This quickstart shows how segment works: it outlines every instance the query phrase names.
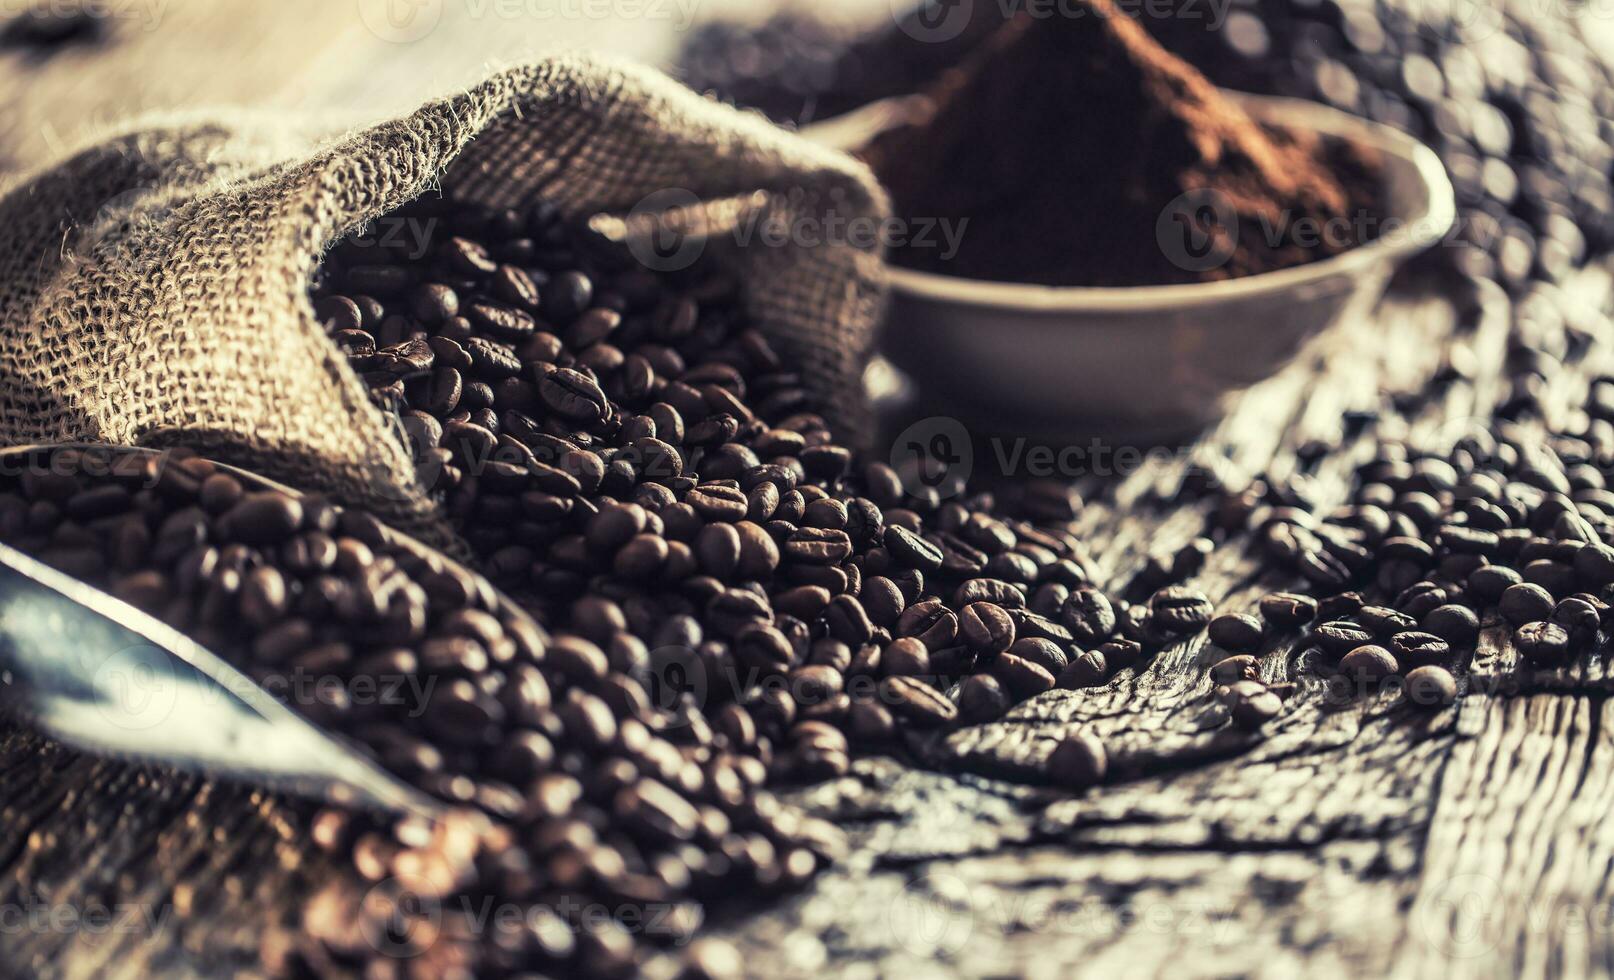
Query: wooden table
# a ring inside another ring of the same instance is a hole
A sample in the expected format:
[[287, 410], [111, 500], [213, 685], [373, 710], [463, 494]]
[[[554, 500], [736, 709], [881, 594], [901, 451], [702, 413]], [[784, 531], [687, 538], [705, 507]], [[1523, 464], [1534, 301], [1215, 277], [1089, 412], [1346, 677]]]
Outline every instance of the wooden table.
[[[853, 852], [804, 891], [743, 915], [717, 913], [713, 929], [738, 941], [755, 976], [1091, 975], [1581, 975], [1614, 971], [1614, 830], [1600, 829], [1614, 796], [1613, 684], [1601, 655], [1566, 673], [1521, 673], [1503, 629], [1491, 623], [1463, 678], [1468, 692], [1451, 710], [1415, 715], [1393, 698], [1333, 704], [1305, 684], [1260, 738], [1216, 726], [1204, 669], [1212, 655], [1199, 637], [1094, 691], [1049, 693], [998, 722], [916, 747], [925, 768], [882, 758], [860, 760], [850, 777], [793, 794], [795, 801], [852, 831]], [[218, 975], [259, 972], [259, 950], [280, 948], [299, 900], [342, 871], [308, 843], [308, 805], [183, 774], [82, 756], [19, 730], [0, 731], [0, 976]], [[413, 46], [387, 43], [328, 1], [229, 4], [171, 2], [156, 29], [125, 29], [109, 51], [68, 52], [40, 65], [9, 54], [0, 68], [26, 81], [0, 119], [12, 175], [39, 165], [131, 107], [168, 109], [210, 101], [271, 108], [319, 108], [372, 118], [403, 110], [534, 39], [558, 40], [553, 27], [455, 19]], [[1194, 459], [1217, 458], [1240, 473], [1295, 471], [1301, 446], [1318, 439], [1334, 447], [1313, 474], [1321, 498], [1339, 498], [1352, 465], [1372, 454], [1376, 437], [1457, 436], [1493, 405], [1511, 311], [1500, 293], [1455, 305], [1437, 282], [1404, 283], [1370, 321], [1350, 325], [1248, 396], [1190, 454], [1151, 462], [1122, 479], [1093, 484], [1078, 526], [1109, 584], [1124, 583], [1148, 555], [1198, 534], [1209, 505], [1166, 503]], [[1078, 798], [1004, 777], [1030, 768], [1059, 733], [1085, 724], [1105, 734], [1122, 778]], [[1232, 608], [1283, 585], [1238, 538], [1218, 550], [1197, 584]], [[1608, 280], [1592, 274], [1584, 285], [1595, 354], [1575, 368], [1582, 381], [1609, 368]], [[668, 34], [638, 23], [611, 35], [612, 45], [641, 57], [665, 57]], [[1315, 677], [1302, 652], [1282, 649], [1265, 658], [1269, 681]], [[1453, 360], [1479, 365], [1432, 399], [1408, 400]], [[1356, 408], [1382, 412], [1364, 436], [1342, 439], [1342, 414]], [[1554, 393], [1565, 410], [1581, 394], [1572, 385]], [[598, 24], [568, 25], [592, 42]]]

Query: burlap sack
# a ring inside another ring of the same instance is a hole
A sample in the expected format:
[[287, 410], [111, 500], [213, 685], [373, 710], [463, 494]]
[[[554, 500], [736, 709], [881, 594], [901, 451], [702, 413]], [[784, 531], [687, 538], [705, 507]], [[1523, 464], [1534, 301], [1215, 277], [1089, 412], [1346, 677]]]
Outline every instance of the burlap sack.
[[[488, 204], [518, 206], [544, 195], [573, 217], [602, 211], [636, 215], [661, 204], [754, 196], [773, 228], [882, 217], [887, 204], [865, 170], [854, 161], [700, 97], [646, 67], [567, 56], [501, 72], [460, 95], [430, 103], [406, 117], [330, 140], [308, 121], [261, 115], [226, 122], [186, 117], [151, 121], [35, 175], [0, 200], [0, 440], [7, 444], [70, 440], [170, 446], [189, 445], [300, 487], [327, 491], [440, 544], [453, 542], [416, 475], [404, 442], [322, 331], [305, 296], [309, 275], [332, 242], [446, 180]], [[742, 280], [749, 313], [834, 406], [849, 407], [883, 289], [876, 245], [787, 235], [709, 249], [700, 260], [724, 263]]]

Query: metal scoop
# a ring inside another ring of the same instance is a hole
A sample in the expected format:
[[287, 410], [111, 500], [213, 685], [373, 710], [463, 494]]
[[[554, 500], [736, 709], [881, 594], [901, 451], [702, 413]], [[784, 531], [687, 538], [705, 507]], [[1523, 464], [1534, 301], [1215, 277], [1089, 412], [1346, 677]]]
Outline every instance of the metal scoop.
[[[343, 805], [429, 815], [441, 811], [441, 804], [403, 783], [276, 700], [242, 672], [171, 627], [140, 610], [5, 545], [0, 545], [0, 708], [65, 743], [97, 754], [145, 759]], [[65, 445], [22, 447], [0, 451], [0, 462], [43, 451], [79, 449], [156, 455], [155, 451], [102, 446]], [[254, 487], [297, 493], [248, 472], [222, 465], [218, 467]]]

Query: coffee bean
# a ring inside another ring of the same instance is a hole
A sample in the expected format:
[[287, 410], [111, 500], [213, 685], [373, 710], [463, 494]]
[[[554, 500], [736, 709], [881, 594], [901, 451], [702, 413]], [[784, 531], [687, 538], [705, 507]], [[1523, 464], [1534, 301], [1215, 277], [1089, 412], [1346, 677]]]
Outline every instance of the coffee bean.
[[1235, 725], [1247, 731], [1257, 731], [1282, 712], [1282, 703], [1276, 694], [1256, 681], [1242, 681], [1229, 686], [1231, 693], [1227, 703], [1230, 717]]
[[921, 641], [931, 650], [938, 650], [951, 644], [957, 635], [959, 622], [957, 616], [938, 599], [930, 599], [909, 606], [898, 619], [896, 631], [899, 636], [913, 637]]
[[992, 660], [988, 669], [1015, 701], [1022, 701], [1053, 688], [1056, 682], [1055, 677], [1043, 667], [1010, 653], [1002, 653]]
[[904, 565], [924, 573], [939, 571], [942, 567], [943, 557], [941, 550], [934, 545], [904, 528], [892, 525], [886, 528], [883, 539], [886, 548], [894, 559]]
[[1357, 647], [1371, 644], [1374, 639], [1372, 632], [1364, 627], [1345, 621], [1324, 622], [1314, 628], [1311, 635], [1313, 640], [1325, 651], [1337, 657], [1341, 657]]
[[302, 504], [295, 499], [277, 491], [262, 491], [248, 494], [224, 515], [224, 523], [233, 537], [247, 544], [260, 545], [278, 543], [295, 533], [301, 526], [304, 514]]
[[1395, 635], [1390, 641], [1390, 649], [1400, 663], [1417, 665], [1434, 663], [1446, 660], [1452, 652], [1448, 642], [1435, 634], [1414, 631], [1406, 631]]
[[957, 708], [951, 701], [924, 681], [909, 676], [891, 676], [883, 679], [879, 685], [882, 702], [898, 717], [920, 727], [936, 727], [949, 725], [957, 719]]
[[1208, 635], [1211, 641], [1218, 646], [1233, 653], [1251, 652], [1259, 649], [1263, 639], [1263, 629], [1259, 620], [1252, 616], [1241, 614], [1225, 614], [1210, 621], [1208, 628]]
[[1502, 593], [1498, 605], [1503, 616], [1516, 627], [1527, 623], [1548, 619], [1556, 605], [1551, 594], [1539, 585], [1528, 583], [1521, 583], [1509, 587]]
[[1156, 626], [1172, 636], [1184, 635], [1198, 631], [1209, 623], [1214, 613], [1214, 607], [1202, 592], [1183, 586], [1169, 586], [1154, 594], [1149, 601], [1150, 615]]
[[1070, 658], [1059, 644], [1041, 637], [1025, 637], [1016, 640], [1009, 648], [1009, 652], [1038, 665], [1057, 677], [1068, 666]]
[[1539, 621], [1522, 624], [1514, 631], [1513, 642], [1521, 657], [1537, 667], [1550, 667], [1559, 665], [1567, 658], [1570, 647], [1570, 635], [1561, 625], [1550, 622]]
[[1397, 673], [1400, 668], [1394, 656], [1385, 648], [1374, 645], [1364, 645], [1353, 649], [1342, 657], [1339, 665], [1342, 672], [1359, 684], [1370, 684]]
[[1479, 638], [1479, 622], [1473, 611], [1464, 606], [1453, 604], [1447, 604], [1434, 609], [1424, 616], [1421, 625], [1422, 630], [1439, 636], [1455, 647], [1464, 648], [1473, 646]]
[[1449, 671], [1439, 666], [1427, 665], [1410, 670], [1405, 677], [1405, 696], [1412, 704], [1427, 708], [1449, 705], [1455, 701], [1457, 692], [1455, 679]]
[[[1057, 674], [1057, 684], [1061, 689], [1072, 690], [1102, 686], [1107, 678], [1108, 667], [1103, 653], [1098, 650], [1078, 651]], [[1044, 663], [1044, 669], [1049, 669]]]
[[595, 381], [586, 374], [567, 368], [560, 368], [542, 377], [538, 383], [539, 395], [549, 409], [566, 418], [587, 424], [602, 421], [608, 414], [610, 409], [608, 400]]
[[1090, 586], [1074, 589], [1059, 609], [1058, 621], [1078, 644], [1086, 646], [1101, 643], [1114, 633], [1117, 623], [1115, 611], [1108, 598], [1100, 591]]
[[1047, 771], [1050, 780], [1057, 785], [1074, 790], [1082, 790], [1102, 782], [1108, 770], [1108, 754], [1102, 741], [1091, 732], [1081, 731], [1070, 735], [1061, 740], [1050, 755], [1047, 762]]
[[1261, 615], [1269, 623], [1280, 629], [1294, 629], [1309, 622], [1317, 615], [1317, 602], [1309, 597], [1292, 593], [1274, 593], [1263, 597], [1259, 604]]
[[1015, 628], [1013, 620], [999, 607], [987, 602], [976, 602], [965, 607], [958, 618], [960, 635], [971, 648], [983, 654], [991, 654], [1007, 650], [1015, 640]]
[[975, 725], [993, 721], [1005, 714], [1011, 705], [1011, 700], [997, 679], [989, 674], [974, 674], [965, 679], [960, 689], [958, 706], [960, 720], [966, 724]]

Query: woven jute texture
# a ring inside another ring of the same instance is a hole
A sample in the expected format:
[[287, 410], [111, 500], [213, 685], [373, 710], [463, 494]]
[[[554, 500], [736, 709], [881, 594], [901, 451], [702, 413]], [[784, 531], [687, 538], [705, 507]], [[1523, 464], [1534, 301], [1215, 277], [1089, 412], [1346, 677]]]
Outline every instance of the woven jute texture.
[[848, 158], [697, 96], [651, 69], [592, 57], [568, 56], [501, 71], [463, 93], [427, 104], [403, 118], [332, 138], [309, 121], [272, 115], [148, 119], [21, 182], [0, 204], [0, 441], [10, 444], [69, 440], [195, 448], [305, 489], [328, 492], [439, 544], [453, 541], [421, 482], [395, 422], [376, 407], [316, 320], [306, 295], [309, 276], [330, 244], [411, 198], [448, 186], [481, 203], [520, 206], [542, 195], [571, 217], [644, 214], [664, 204], [742, 199], [781, 235], [715, 237], [698, 261], [718, 263], [741, 281], [748, 312], [846, 422], [856, 426], [857, 382], [883, 292], [879, 250], [872, 242], [827, 240], [821, 229], [882, 218], [888, 206], [866, 170]]

